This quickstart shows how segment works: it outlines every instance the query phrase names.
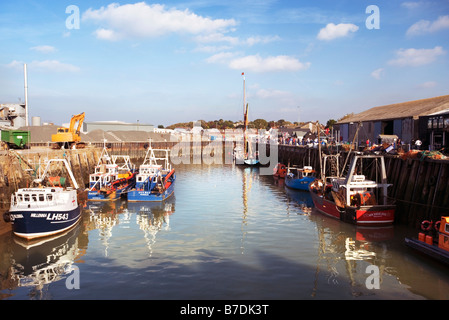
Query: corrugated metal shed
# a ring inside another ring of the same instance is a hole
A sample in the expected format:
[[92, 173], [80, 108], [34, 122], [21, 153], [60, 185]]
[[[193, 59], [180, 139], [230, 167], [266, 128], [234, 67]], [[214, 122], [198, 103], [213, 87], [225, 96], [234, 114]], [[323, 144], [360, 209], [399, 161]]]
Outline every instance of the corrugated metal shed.
[[388, 120], [408, 118], [418, 119], [419, 117], [428, 115], [446, 110], [449, 110], [449, 95], [441, 96], [432, 98], [417, 100], [394, 104], [375, 107], [354, 115], [348, 117], [338, 122], [340, 124], [354, 122], [352, 123], [361, 122], [383, 120]]
[[105, 131], [139, 131], [154, 132], [154, 125], [141, 123], [128, 123], [120, 121], [100, 121], [96, 122], [83, 122], [83, 132], [90, 132], [99, 129]]

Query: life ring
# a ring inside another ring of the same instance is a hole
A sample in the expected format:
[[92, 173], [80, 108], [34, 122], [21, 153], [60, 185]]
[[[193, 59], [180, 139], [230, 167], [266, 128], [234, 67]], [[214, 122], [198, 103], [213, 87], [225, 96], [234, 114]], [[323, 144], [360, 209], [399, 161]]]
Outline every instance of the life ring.
[[437, 221], [434, 226], [435, 230], [438, 232], [440, 228], [441, 221]]
[[427, 220], [424, 220], [421, 224], [421, 228], [423, 231], [427, 231], [431, 230], [432, 226], [432, 222]]

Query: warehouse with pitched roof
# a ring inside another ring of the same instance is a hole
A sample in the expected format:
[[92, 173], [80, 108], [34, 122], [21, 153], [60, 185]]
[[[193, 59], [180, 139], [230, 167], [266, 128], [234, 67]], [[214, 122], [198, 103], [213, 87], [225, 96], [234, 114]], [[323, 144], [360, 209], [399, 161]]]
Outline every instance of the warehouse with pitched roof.
[[[351, 115], [341, 120], [337, 123], [339, 127], [342, 141], [352, 141], [360, 123], [357, 139], [359, 143], [368, 139], [374, 143], [379, 143], [382, 136], [395, 136], [406, 144], [412, 143], [419, 138], [423, 143], [423, 147], [431, 146], [432, 149], [449, 145], [449, 95], [431, 98], [411, 101], [375, 107], [357, 114]], [[430, 126], [428, 123], [430, 118], [432, 122]], [[435, 118], [436, 126], [432, 125]]]

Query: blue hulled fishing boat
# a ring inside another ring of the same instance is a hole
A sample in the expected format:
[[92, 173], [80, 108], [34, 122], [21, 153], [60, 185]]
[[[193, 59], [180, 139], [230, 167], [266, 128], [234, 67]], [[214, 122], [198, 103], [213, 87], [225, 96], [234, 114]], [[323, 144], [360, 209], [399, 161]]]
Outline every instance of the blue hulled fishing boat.
[[309, 166], [304, 166], [303, 168], [289, 167], [287, 169], [287, 173], [285, 177], [285, 183], [287, 187], [294, 189], [308, 191], [309, 185], [312, 182], [317, 178], [315, 176], [316, 172]]
[[[170, 197], [174, 192], [174, 188], [176, 177], [175, 169], [172, 168], [169, 159], [169, 149], [153, 149], [150, 143], [143, 163], [139, 167], [139, 171], [136, 177], [136, 182], [135, 187], [128, 192], [127, 196], [129, 202], [146, 201], [162, 201]], [[159, 158], [155, 156], [155, 152], [164, 152], [164, 156]], [[163, 163], [163, 164], [158, 163], [158, 160]]]

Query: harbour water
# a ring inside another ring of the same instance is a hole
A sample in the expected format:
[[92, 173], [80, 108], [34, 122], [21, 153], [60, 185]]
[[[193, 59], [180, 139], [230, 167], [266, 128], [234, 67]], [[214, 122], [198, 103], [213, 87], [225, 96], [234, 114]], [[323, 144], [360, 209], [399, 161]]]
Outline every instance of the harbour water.
[[416, 235], [418, 231], [399, 224], [388, 228], [361, 228], [326, 217], [315, 211], [308, 193], [290, 190], [271, 176], [260, 175], [257, 168], [228, 165], [185, 165], [176, 167], [177, 177], [174, 196], [162, 204], [129, 203], [125, 200], [108, 203], [91, 203], [85, 208], [81, 223], [67, 234], [38, 243], [23, 243], [9, 233], [2, 235], [0, 241], [0, 300], [75, 299], [236, 300], [310, 300], [333, 299], [356, 300], [395, 299], [449, 299], [449, 277], [446, 267], [420, 255], [405, 246], [403, 237]]

